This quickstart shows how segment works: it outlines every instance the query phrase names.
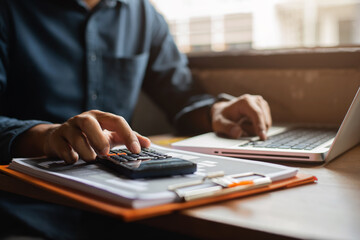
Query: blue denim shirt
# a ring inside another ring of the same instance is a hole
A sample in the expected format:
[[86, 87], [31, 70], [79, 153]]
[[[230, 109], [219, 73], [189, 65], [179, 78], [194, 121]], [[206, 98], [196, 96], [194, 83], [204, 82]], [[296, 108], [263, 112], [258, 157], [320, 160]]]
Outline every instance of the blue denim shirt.
[[182, 115], [197, 108], [210, 104], [213, 100], [210, 96], [201, 93], [192, 80], [186, 57], [179, 52], [169, 32], [166, 22], [147, 0], [105, 0], [90, 11], [81, 0], [0, 0], [0, 163], [7, 163], [11, 158], [11, 145], [18, 135], [37, 124], [45, 122], [60, 123], [75, 115], [90, 109], [97, 109], [118, 114], [130, 121], [140, 90], [144, 90], [168, 115], [169, 119], [176, 122]]

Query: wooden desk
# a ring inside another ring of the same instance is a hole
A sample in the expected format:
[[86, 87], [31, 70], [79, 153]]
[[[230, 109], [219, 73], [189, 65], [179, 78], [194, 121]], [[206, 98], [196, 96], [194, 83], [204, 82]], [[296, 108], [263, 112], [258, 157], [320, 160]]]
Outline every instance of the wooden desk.
[[[313, 174], [319, 178], [318, 184], [311, 184], [290, 189], [277, 191], [195, 208], [168, 215], [140, 221], [140, 223], [205, 239], [232, 239], [237, 238], [250, 239], [360, 239], [360, 145], [336, 159], [326, 166], [320, 165], [292, 164], [291, 166], [299, 167], [301, 172]], [[19, 189], [18, 193], [55, 202], [61, 202], [67, 200], [54, 197], [34, 187], [30, 187], [25, 183], [7, 176], [0, 174], [0, 189], [5, 190]], [[153, 142], [165, 144], [167, 136], [153, 138]]]

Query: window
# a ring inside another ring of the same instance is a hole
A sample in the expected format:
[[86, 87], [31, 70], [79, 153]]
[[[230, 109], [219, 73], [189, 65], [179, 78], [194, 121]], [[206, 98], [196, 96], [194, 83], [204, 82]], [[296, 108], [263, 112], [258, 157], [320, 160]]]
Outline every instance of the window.
[[200, 52], [257, 49], [274, 49], [285, 48], [346, 46], [360, 44], [360, 0], [170, 0], [150, 0], [154, 5], [165, 17], [176, 42], [182, 52]]

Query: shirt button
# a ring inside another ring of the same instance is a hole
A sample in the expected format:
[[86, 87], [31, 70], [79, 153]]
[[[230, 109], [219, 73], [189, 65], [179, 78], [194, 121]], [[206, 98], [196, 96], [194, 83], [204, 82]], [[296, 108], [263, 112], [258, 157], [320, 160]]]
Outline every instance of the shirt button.
[[96, 61], [97, 58], [95, 54], [91, 54], [90, 57], [91, 62], [92, 61]]
[[116, 0], [107, 0], [105, 1], [107, 6], [110, 7], [115, 7], [117, 3], [116, 4]]
[[98, 96], [96, 93], [93, 93], [91, 96], [91, 97], [93, 101], [97, 100]]

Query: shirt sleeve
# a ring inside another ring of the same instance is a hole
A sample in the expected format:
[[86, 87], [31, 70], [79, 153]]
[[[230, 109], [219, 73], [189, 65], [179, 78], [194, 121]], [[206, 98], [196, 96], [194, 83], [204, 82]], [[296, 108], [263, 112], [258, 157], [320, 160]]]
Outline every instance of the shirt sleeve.
[[[25, 131], [34, 126], [41, 123], [47, 123], [42, 121], [32, 120], [25, 121], [7, 117], [3, 115], [5, 114], [0, 113], [0, 164], [8, 164], [11, 160], [11, 147], [13, 142], [16, 137]], [[2, 96], [6, 90], [7, 78], [7, 74], [6, 70], [9, 63], [8, 56], [8, 49], [7, 20], [7, 7], [4, 2], [6, 1], [0, 1], [0, 108], [1, 112], [3, 112], [2, 110], [7, 103], [2, 100]]]
[[161, 15], [152, 7], [154, 19], [152, 25], [153, 29], [152, 42], [148, 67], [144, 83], [144, 92], [152, 98], [156, 104], [162, 108], [167, 115], [168, 118], [178, 130], [184, 129], [184, 126], [181, 126], [181, 119], [187, 114], [200, 108], [207, 107], [214, 103], [214, 97], [208, 94], [193, 80], [191, 72], [188, 66], [188, 60], [184, 54], [180, 53], [169, 31], [167, 23]]
[[5, 66], [8, 61], [7, 54], [7, 26], [5, 21], [7, 17], [7, 15], [5, 9], [6, 7], [2, 0], [1, 2], [0, 0], [0, 94], [4, 93], [6, 82], [6, 70]]

